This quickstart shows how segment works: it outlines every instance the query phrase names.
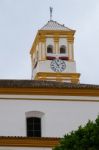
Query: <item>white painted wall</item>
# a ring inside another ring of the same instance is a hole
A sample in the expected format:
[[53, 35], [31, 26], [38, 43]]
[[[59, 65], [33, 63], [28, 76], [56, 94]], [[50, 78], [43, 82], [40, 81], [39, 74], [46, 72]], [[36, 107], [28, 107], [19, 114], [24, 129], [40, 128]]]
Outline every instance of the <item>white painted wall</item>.
[[[47, 61], [42, 61], [38, 62], [38, 63], [37, 67], [33, 70], [33, 77], [35, 77], [35, 75], [39, 72], [54, 72], [51, 68], [50, 66], [51, 60], [45, 60]], [[62, 72], [65, 73], [76, 73], [76, 62], [65, 61], [66, 63], [66, 69]]]
[[73, 47], [73, 43], [69, 43], [69, 56], [70, 60], [74, 60], [73, 56], [74, 52]]
[[66, 38], [60, 38], [59, 41], [59, 50], [61, 46], [64, 45], [66, 46], [66, 54], [63, 55], [67, 57], [68, 57], [68, 43]]
[[[44, 113], [43, 119], [42, 122], [42, 136], [45, 137], [62, 137], [64, 134], [69, 132], [78, 128], [78, 126], [82, 124], [84, 125], [88, 120], [89, 119], [94, 120], [99, 113], [99, 101], [99, 97], [79, 97], [56, 96], [23, 96], [19, 95], [13, 96], [8, 95], [6, 96], [2, 95], [0, 99], [0, 136], [26, 136], [26, 112], [31, 111], [39, 111]], [[89, 102], [85, 100], [98, 100], [97, 102]], [[82, 102], [80, 101], [78, 100], [82, 100]]]
[[59, 48], [61, 45], [65, 45], [67, 48], [67, 39], [65, 38], [59, 38]]
[[[48, 45], [53, 45], [53, 48], [55, 48], [55, 45], [54, 45], [54, 38], [46, 38], [46, 51], [47, 51], [47, 47]], [[65, 45], [66, 46], [66, 48], [69, 48], [67, 47], [67, 39], [66, 38], [59, 38], [59, 49], [61, 45]], [[56, 46], [56, 52], [59, 53], [58, 45]], [[64, 54], [64, 56], [68, 56], [68, 49], [67, 49], [66, 54]], [[57, 44], [58, 44], [58, 43]]]
[[48, 45], [53, 45], [54, 48], [54, 38], [46, 38], [46, 49]]

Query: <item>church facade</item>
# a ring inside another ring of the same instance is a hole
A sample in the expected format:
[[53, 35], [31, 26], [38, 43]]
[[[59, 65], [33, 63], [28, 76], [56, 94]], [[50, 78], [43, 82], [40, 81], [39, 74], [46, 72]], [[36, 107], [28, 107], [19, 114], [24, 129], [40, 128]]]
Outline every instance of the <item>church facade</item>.
[[59, 141], [65, 134], [77, 129], [78, 126], [86, 124], [89, 119], [94, 120], [99, 113], [99, 85], [83, 84], [80, 83], [80, 74], [76, 72], [76, 62], [74, 59], [74, 37], [75, 31], [68, 28], [62, 25], [55, 21], [49, 20], [46, 25], [39, 30], [33, 43], [32, 47], [30, 51], [31, 56], [32, 72], [31, 80], [0, 80], [0, 150], [24, 150], [22, 149], [31, 150], [50, 150], [54, 147], [59, 144]]

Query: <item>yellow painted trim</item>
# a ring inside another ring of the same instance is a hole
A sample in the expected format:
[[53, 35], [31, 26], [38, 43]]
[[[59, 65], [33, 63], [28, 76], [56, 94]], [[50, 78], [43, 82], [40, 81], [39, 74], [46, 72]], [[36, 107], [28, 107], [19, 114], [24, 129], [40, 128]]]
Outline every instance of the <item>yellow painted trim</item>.
[[39, 30], [39, 33], [42, 35], [68, 35], [70, 37], [74, 35], [76, 31], [74, 30], [69, 31], [59, 30]]
[[40, 61], [39, 59], [39, 63], [41, 61], [45, 61], [46, 60], [46, 56], [44, 59], [43, 57]]
[[46, 39], [44, 43], [45, 47], [45, 58], [44, 58], [46, 61], [46, 57], [47, 49], [46, 51], [47, 48], [46, 43]]
[[41, 59], [43, 59], [43, 46], [41, 41]]
[[53, 72], [54, 73], [50, 72], [39, 72], [38, 75], [40, 75], [44, 74], [42, 75], [47, 77], [49, 75], [51, 78], [54, 74], [54, 76], [62, 77], [66, 77], [67, 76], [71, 77], [71, 76], [75, 78], [75, 77], [79, 77], [81, 75], [78, 73], [59, 73], [55, 72], [57, 73]]
[[78, 73], [59, 73], [45, 72], [40, 72], [36, 74], [35, 79], [36, 80], [49, 80], [62, 81], [66, 80], [71, 82], [72, 83], [78, 83], [79, 82], [80, 74]]
[[36, 44], [38, 40], [39, 42], [39, 31], [36, 36], [34, 41], [30, 50], [30, 54], [32, 55], [35, 50]]
[[59, 37], [55, 37], [57, 36], [53, 37], [54, 39], [54, 53], [57, 53], [58, 51], [57, 47], [58, 48], [59, 41]]
[[72, 62], [74, 59], [74, 47], [72, 42]]
[[68, 39], [67, 41], [67, 47], [68, 53], [69, 61], [71, 61], [70, 56], [70, 49]]
[[41, 40], [40, 38], [41, 48], [41, 58], [42, 60], [46, 60], [46, 54], [45, 56], [46, 48], [45, 46], [46, 40], [44, 36]]
[[47, 88], [38, 88], [40, 87], [36, 88], [17, 88], [13, 87], [15, 88], [0, 88], [0, 94], [6, 94], [4, 95], [10, 94], [15, 95], [19, 94], [17, 95], [52, 95], [50, 96], [55, 95], [59, 96], [57, 95], [66, 96], [90, 96], [99, 97], [99, 89], [91, 88], [93, 89], [85, 88], [54, 88], [56, 87], [50, 88], [51, 87]]
[[[74, 61], [74, 51], [73, 42], [69, 42], [68, 40], [69, 53], [69, 59], [70, 61]], [[70, 47], [71, 45], [71, 49]], [[71, 52], [70, 53], [70, 51], [71, 51]]]
[[46, 36], [53, 35], [53, 37], [59, 37], [61, 35], [62, 36], [63, 35], [64, 36], [65, 35], [70, 42], [74, 40], [74, 38], [75, 30], [67, 31], [55, 30], [57, 31], [51, 30], [39, 30], [32, 45], [32, 47], [30, 51], [30, 54], [34, 53], [35, 49], [35, 48], [37, 44], [38, 43], [43, 40], [43, 42], [46, 38]]
[[54, 40], [54, 45], [53, 52], [55, 55], [56, 51], [56, 42]]
[[58, 54], [60, 53], [59, 44], [59, 39], [58, 37], [57, 45], [57, 49], [56, 50]]
[[73, 43], [74, 42], [74, 38], [72, 37], [73, 38], [68, 38], [67, 36], [67, 39], [69, 43]]
[[59, 144], [59, 138], [31, 138], [25, 137], [27, 138], [21, 137], [0, 137], [0, 148], [1, 146], [8, 147], [47, 147], [45, 148], [50, 147], [52, 148]]

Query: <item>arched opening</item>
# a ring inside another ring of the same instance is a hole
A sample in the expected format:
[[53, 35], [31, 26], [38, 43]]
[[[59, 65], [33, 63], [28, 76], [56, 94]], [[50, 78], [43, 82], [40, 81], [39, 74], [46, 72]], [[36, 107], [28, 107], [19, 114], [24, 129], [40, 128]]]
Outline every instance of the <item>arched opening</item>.
[[26, 117], [27, 127], [27, 136], [30, 137], [41, 137], [41, 118], [37, 117], [28, 117], [27, 119]]
[[47, 48], [47, 53], [53, 53], [53, 46], [52, 45], [48, 45]]
[[42, 116], [45, 114], [43, 112], [37, 111], [30, 111], [25, 113], [26, 115], [26, 126], [27, 132], [26, 130], [27, 134], [27, 137], [41, 137], [42, 135]]
[[64, 45], [63, 44], [60, 48], [60, 53], [62, 54], [66, 53], [66, 46]]

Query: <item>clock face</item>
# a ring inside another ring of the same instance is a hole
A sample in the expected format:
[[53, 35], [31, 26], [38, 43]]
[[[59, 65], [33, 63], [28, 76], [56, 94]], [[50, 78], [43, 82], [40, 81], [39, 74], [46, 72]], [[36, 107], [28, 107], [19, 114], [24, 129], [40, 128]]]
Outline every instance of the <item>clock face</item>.
[[61, 72], [65, 70], [66, 66], [65, 61], [59, 59], [56, 59], [52, 60], [52, 61], [50, 65], [51, 69], [56, 72]]

